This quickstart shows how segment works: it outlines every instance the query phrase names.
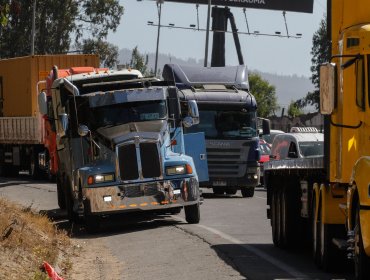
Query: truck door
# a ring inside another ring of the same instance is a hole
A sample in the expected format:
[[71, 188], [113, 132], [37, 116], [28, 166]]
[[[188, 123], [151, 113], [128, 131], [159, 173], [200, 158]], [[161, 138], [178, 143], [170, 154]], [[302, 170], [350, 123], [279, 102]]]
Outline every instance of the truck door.
[[184, 140], [185, 152], [187, 155], [192, 157], [195, 165], [197, 174], [198, 174], [198, 178], [199, 182], [205, 182], [209, 181], [208, 170], [207, 158], [206, 153], [206, 148], [204, 132], [199, 132], [197, 133], [188, 133], [184, 135]]

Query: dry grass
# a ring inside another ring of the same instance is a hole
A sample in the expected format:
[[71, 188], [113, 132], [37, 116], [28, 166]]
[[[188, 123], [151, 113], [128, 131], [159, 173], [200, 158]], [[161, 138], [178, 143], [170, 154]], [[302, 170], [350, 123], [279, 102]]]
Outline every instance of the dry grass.
[[27, 209], [22, 208], [0, 197], [0, 279], [31, 279], [36, 280], [47, 279], [46, 274], [40, 271], [40, 267], [45, 260], [58, 270], [58, 273], [63, 276], [67, 276], [71, 268], [71, 263], [69, 259], [71, 249], [71, 243], [66, 233], [58, 231], [49, 220], [47, 217], [38, 215]]

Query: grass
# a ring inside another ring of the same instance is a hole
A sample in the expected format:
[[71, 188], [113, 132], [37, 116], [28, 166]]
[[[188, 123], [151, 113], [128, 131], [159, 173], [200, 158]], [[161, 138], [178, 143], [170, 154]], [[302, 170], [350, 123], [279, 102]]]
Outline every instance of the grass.
[[55, 268], [60, 276], [66, 277], [71, 269], [72, 264], [69, 258], [72, 253], [71, 250], [72, 245], [66, 233], [57, 229], [46, 216], [39, 215], [33, 212], [28, 208], [23, 208], [0, 197], [0, 279], [26, 279], [41, 280], [48, 279], [47, 275], [40, 268], [45, 260]]

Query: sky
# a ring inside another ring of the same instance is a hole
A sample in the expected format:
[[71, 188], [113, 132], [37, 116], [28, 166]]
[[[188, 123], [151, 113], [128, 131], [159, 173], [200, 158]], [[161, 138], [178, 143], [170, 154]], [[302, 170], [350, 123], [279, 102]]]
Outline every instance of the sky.
[[[314, 9], [312, 14], [306, 13], [286, 12], [286, 18], [289, 34], [293, 36], [298, 33], [302, 33], [302, 37], [298, 39], [267, 36], [246, 35], [240, 34], [239, 37], [244, 61], [249, 69], [281, 75], [293, 75], [310, 77], [312, 38], [313, 34], [318, 30], [320, 22], [326, 13], [326, 0], [314, 0]], [[133, 49], [136, 45], [141, 54], [156, 53], [157, 27], [148, 25], [148, 20], [158, 24], [158, 12], [156, 2], [149, 0], [120, 0], [120, 4], [124, 6], [124, 14], [116, 32], [109, 34], [108, 41], [122, 48]], [[205, 57], [205, 46], [206, 32], [202, 31], [184, 30], [172, 28], [160, 28], [159, 53], [174, 57], [185, 59], [193, 58], [199, 60]], [[258, 31], [267, 34], [274, 34], [279, 30], [285, 36], [286, 30], [282, 11], [274, 11], [258, 9], [247, 9], [246, 14], [250, 32]], [[170, 23], [180, 27], [189, 27], [191, 23], [197, 25], [197, 10], [195, 4], [172, 3], [164, 1], [162, 5], [161, 24], [166, 26]], [[226, 65], [237, 65], [238, 61], [232, 34], [226, 34]], [[247, 25], [242, 8], [230, 8], [235, 18], [237, 27], [240, 32], [247, 32]], [[198, 10], [199, 16], [199, 29], [206, 29], [207, 19], [207, 5], [200, 5]], [[210, 61], [211, 47], [209, 48], [208, 61]], [[210, 33], [210, 47], [212, 43], [212, 33]]]

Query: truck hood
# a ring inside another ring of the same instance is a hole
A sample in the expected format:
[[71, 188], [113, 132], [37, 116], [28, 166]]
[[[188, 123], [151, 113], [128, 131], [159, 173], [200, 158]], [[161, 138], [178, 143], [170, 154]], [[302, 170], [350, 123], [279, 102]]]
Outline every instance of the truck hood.
[[138, 136], [141, 138], [157, 140], [162, 141], [166, 133], [167, 129], [167, 120], [154, 120], [156, 121], [135, 122], [109, 127], [103, 127], [96, 130], [96, 133], [99, 139], [108, 147], [114, 149], [115, 145], [134, 138], [134, 137]]

